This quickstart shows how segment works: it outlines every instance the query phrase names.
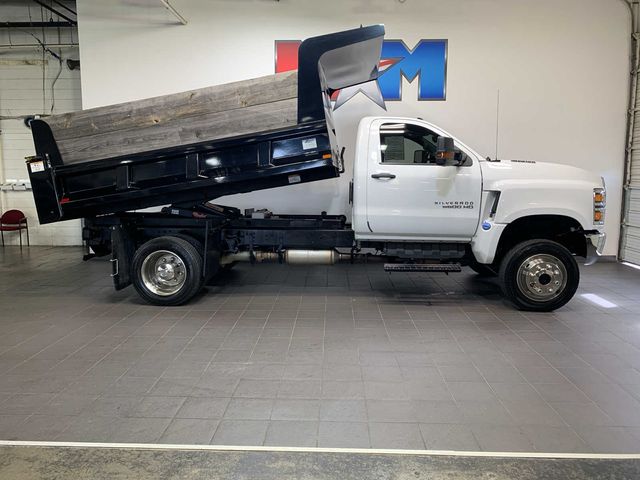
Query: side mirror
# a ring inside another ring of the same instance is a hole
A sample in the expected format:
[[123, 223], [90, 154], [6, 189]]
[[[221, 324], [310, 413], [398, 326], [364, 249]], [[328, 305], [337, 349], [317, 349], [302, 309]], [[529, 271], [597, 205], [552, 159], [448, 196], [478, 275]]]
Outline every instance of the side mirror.
[[443, 165], [452, 164], [454, 160], [455, 154], [454, 140], [450, 137], [446, 137], [440, 136], [437, 140], [436, 164]]

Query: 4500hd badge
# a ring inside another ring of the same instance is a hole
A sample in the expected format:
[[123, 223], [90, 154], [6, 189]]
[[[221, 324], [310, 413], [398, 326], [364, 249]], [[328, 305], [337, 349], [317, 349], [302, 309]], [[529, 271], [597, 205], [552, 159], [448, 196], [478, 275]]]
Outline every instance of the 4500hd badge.
[[439, 206], [446, 209], [474, 209], [474, 201], [435, 201], [434, 204], [435, 206]]

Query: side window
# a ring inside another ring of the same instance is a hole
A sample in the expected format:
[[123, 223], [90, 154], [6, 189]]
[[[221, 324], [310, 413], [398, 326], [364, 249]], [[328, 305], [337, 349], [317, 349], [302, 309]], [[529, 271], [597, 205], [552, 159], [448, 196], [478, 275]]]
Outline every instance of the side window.
[[[426, 128], [411, 124], [397, 123], [389, 123], [381, 125], [380, 130], [381, 162], [389, 164], [436, 164], [436, 157], [438, 134]], [[457, 151], [455, 156], [462, 160], [462, 165], [466, 164], [466, 156], [462, 151]]]

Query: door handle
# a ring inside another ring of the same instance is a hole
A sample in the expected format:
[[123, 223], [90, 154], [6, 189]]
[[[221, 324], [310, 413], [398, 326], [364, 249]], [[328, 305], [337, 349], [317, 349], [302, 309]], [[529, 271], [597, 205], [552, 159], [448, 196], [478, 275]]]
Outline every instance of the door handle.
[[371, 175], [372, 178], [377, 179], [392, 179], [396, 178], [396, 175], [387, 172], [383, 172], [381, 173], [376, 173]]

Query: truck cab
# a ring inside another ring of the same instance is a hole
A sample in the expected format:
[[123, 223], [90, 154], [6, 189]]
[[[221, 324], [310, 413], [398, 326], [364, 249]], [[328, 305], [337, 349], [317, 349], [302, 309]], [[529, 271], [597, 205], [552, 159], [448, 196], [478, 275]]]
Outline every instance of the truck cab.
[[[507, 295], [520, 307], [534, 310], [538, 304], [558, 305], [565, 296], [571, 297], [577, 287], [579, 271], [572, 256], [584, 257], [586, 263], [592, 263], [603, 248], [606, 238], [603, 232], [606, 193], [603, 179], [588, 171], [564, 165], [518, 160], [507, 161], [485, 159], [461, 141], [440, 128], [421, 119], [394, 117], [366, 117], [361, 120], [357, 134], [353, 186], [353, 226], [356, 240], [365, 242], [437, 244], [466, 247], [462, 261], [480, 273], [492, 276], [498, 275]], [[443, 151], [440, 144], [449, 143], [449, 152]]]

